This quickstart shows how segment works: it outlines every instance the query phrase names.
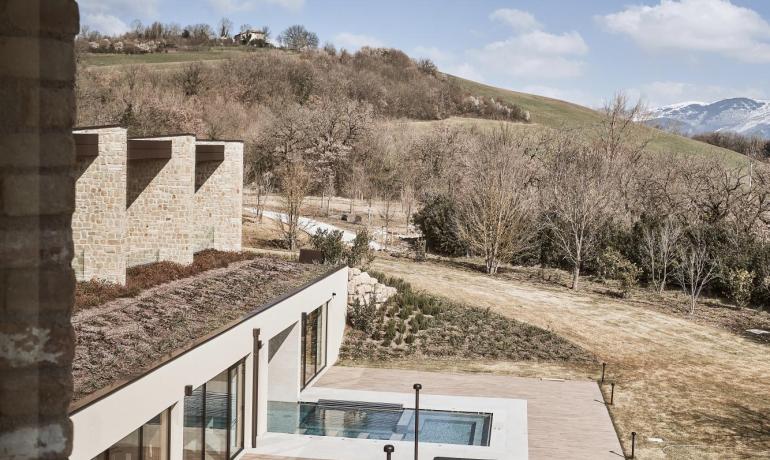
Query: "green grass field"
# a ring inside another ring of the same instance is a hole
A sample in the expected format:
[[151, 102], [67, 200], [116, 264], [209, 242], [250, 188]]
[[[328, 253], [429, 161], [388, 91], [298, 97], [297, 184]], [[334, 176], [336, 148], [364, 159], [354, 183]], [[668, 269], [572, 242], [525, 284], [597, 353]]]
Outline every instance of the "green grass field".
[[105, 53], [83, 53], [80, 58], [80, 64], [87, 66], [107, 66], [141, 64], [169, 64], [187, 62], [221, 60], [245, 55], [255, 51], [242, 48], [211, 48], [210, 50], [196, 51], [186, 51], [162, 53], [137, 54], [133, 55]]

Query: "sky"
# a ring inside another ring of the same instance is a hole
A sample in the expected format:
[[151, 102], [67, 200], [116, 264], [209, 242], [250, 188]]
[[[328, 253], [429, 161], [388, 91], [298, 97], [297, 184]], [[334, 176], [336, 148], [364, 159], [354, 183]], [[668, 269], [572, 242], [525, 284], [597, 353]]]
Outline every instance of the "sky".
[[770, 98], [770, 0], [507, 0], [84, 0], [80, 0], [81, 22], [103, 33], [113, 34], [126, 31], [133, 20], [181, 24], [207, 23], [215, 26], [222, 17], [230, 18], [237, 30], [241, 24], [268, 26], [274, 35], [292, 24], [301, 24], [317, 34], [322, 41], [353, 51], [363, 46], [381, 46], [401, 49], [413, 58], [430, 57], [442, 71], [495, 86], [562, 99], [596, 108], [620, 90], [652, 107], [687, 101], [709, 102], [730, 97]]

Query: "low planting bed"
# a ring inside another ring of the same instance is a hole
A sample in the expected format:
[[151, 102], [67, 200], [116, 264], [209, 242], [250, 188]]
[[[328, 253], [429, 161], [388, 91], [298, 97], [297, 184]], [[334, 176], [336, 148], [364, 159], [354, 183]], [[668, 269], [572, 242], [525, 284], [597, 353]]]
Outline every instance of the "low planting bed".
[[380, 273], [368, 272], [381, 282], [397, 288], [399, 292], [380, 308], [357, 303], [349, 309], [349, 326], [341, 351], [341, 360], [356, 362], [384, 361], [409, 357], [506, 360], [513, 361], [564, 361], [588, 363], [597, 361], [595, 356], [576, 345], [546, 330], [508, 318], [489, 310], [458, 304], [446, 299], [415, 291], [409, 284], [400, 279], [389, 278]]

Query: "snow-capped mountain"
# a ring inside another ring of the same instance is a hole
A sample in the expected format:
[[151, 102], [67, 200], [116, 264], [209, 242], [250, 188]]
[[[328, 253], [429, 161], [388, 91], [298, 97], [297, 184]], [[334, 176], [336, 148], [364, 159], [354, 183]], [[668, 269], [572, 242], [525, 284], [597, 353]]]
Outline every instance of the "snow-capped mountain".
[[651, 111], [647, 123], [665, 129], [671, 129], [686, 135], [690, 135], [715, 131], [729, 131], [747, 135], [756, 135], [770, 140], [770, 101], [755, 100], [748, 98], [732, 98], [711, 103], [693, 102], [685, 102], [657, 108]]

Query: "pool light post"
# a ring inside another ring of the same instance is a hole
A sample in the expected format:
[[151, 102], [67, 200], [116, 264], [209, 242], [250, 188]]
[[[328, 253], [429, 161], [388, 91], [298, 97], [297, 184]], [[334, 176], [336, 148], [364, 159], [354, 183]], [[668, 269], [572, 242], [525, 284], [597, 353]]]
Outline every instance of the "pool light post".
[[394, 451], [394, 446], [390, 444], [388, 444], [384, 446], [384, 451], [386, 454], [386, 460], [391, 460], [391, 455]]
[[421, 384], [417, 383], [412, 386], [415, 391], [415, 417], [414, 440], [414, 460], [418, 460], [419, 431], [419, 393], [422, 388]]

